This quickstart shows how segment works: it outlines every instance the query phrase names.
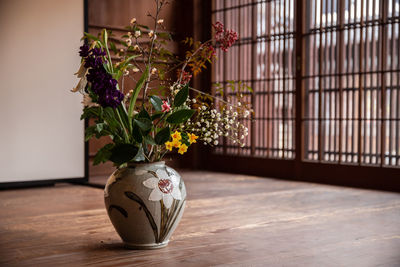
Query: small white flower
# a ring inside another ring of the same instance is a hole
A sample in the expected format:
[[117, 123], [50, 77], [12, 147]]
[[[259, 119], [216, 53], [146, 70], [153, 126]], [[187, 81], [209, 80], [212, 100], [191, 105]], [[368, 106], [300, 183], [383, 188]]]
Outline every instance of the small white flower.
[[162, 199], [165, 206], [168, 210], [170, 208], [173, 202], [173, 199], [180, 200], [182, 199], [182, 195], [179, 188], [180, 180], [180, 176], [173, 174], [169, 176], [165, 169], [157, 169], [156, 174], [157, 178], [155, 177], [150, 178], [143, 182], [143, 185], [148, 188], [153, 189], [150, 194], [148, 199], [151, 201], [159, 201]]
[[136, 18], [132, 18], [130, 22], [132, 24], [134, 24], [136, 22]]
[[239, 108], [241, 106], [241, 102], [238, 102], [237, 106], [238, 104]]
[[137, 38], [141, 36], [141, 34], [140, 30], [139, 30], [135, 31], [134, 37], [135, 36]]
[[242, 142], [241, 147], [244, 147], [246, 145], [243, 143]]
[[161, 24], [165, 21], [163, 19], [159, 19], [157, 22], [159, 24]]
[[124, 76], [130, 75], [129, 74], [129, 70], [125, 70], [124, 72]]
[[196, 99], [192, 99], [192, 103], [196, 103]]
[[130, 32], [128, 32], [127, 36], [128, 34], [128, 38], [131, 38], [132, 37], [132, 33]]
[[225, 125], [225, 129], [227, 130], [231, 127], [229, 125]]
[[249, 116], [250, 112], [246, 110], [244, 113], [244, 117], [247, 118]]
[[199, 120], [203, 123], [204, 121], [204, 119]]
[[215, 118], [215, 114], [211, 114], [211, 118]]
[[208, 138], [206, 139], [209, 144], [212, 140], [211, 138], [210, 138]]
[[206, 106], [202, 106], [202, 110], [206, 110], [208, 108]]
[[156, 68], [152, 68], [151, 73], [153, 75], [157, 73], [157, 69]]
[[139, 49], [139, 44], [138, 46], [137, 44], [133, 46], [133, 50], [136, 51], [140, 50]]
[[216, 141], [218, 140], [214, 141], [214, 145], [218, 145], [218, 141]]
[[243, 135], [241, 135], [241, 139], [244, 139], [246, 137]]
[[154, 32], [152, 29], [148, 34], [149, 37], [152, 38], [154, 34]]
[[136, 67], [135, 67], [131, 70], [134, 72], [139, 72], [139, 69]]
[[236, 112], [234, 112], [233, 115], [235, 117], [239, 114]]
[[201, 127], [201, 123], [199, 122], [196, 123], [197, 126]]
[[202, 131], [206, 131], [206, 128], [204, 127], [202, 127]]
[[127, 39], [126, 42], [126, 43], [129, 47], [130, 45], [131, 47], [132, 41], [131, 39]]

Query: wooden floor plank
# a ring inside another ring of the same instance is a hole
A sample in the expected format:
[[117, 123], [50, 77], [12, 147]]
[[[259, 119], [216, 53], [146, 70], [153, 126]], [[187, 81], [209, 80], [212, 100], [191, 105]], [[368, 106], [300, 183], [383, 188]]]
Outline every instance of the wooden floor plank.
[[[54, 187], [0, 191], [0, 266], [80, 266], [84, 265], [107, 266], [400, 266], [400, 194], [394, 193], [355, 189], [220, 173], [181, 171], [188, 190], [188, 204], [183, 218], [168, 247], [153, 251], [134, 251], [124, 249], [105, 212], [102, 190], [78, 185], [61, 184]], [[98, 178], [100, 182], [106, 179]]]

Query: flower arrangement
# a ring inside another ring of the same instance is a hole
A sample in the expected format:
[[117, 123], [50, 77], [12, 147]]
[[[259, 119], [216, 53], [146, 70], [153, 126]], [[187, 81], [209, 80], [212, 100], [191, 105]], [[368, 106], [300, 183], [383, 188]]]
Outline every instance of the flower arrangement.
[[[180, 154], [184, 154], [192, 144], [200, 142], [213, 146], [218, 145], [220, 138], [226, 137], [241, 145], [248, 130], [241, 121], [250, 115], [250, 105], [244, 100], [243, 91], [252, 89], [240, 83], [230, 83], [238, 102], [234, 104], [229, 103], [229, 96], [224, 96], [221, 87], [216, 85], [221, 97], [216, 97], [189, 86], [190, 80], [216, 59], [216, 48], [226, 52], [238, 38], [237, 33], [227, 29], [219, 22], [213, 24], [214, 34], [213, 38], [205, 42], [194, 41], [191, 37], [182, 41], [188, 48], [183, 61], [177, 57], [166, 48], [168, 43], [172, 41], [171, 35], [164, 29], [163, 21], [160, 17], [160, 12], [166, 1], [157, 1], [156, 15], [150, 15], [155, 22], [152, 28], [139, 24], [134, 17], [127, 28], [127, 32], [118, 43], [110, 31], [104, 29], [97, 37], [87, 33], [83, 37], [85, 44], [80, 47], [81, 65], [76, 75], [80, 80], [72, 92], [80, 92], [83, 96], [84, 109], [81, 119], [93, 119], [95, 124], [86, 128], [85, 135], [86, 141], [94, 137], [111, 136], [112, 143], [107, 144], [99, 150], [94, 159], [94, 165], [110, 160], [118, 167], [130, 162], [153, 162], [160, 161], [168, 151], [176, 150]], [[135, 86], [130, 90], [125, 85], [126, 78], [135, 81]]]

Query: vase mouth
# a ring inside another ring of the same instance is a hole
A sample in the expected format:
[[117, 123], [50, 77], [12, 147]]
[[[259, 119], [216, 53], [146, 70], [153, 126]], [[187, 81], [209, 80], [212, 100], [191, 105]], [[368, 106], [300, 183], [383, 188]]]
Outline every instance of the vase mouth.
[[156, 162], [131, 162], [127, 163], [127, 167], [130, 168], [135, 168], [141, 166], [158, 166], [162, 167], [165, 166], [165, 161], [158, 161]]

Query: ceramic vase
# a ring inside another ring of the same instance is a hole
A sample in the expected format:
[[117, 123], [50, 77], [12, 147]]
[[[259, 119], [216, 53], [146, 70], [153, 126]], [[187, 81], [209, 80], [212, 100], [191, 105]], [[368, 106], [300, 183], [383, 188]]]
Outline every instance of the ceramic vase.
[[172, 234], [178, 225], [184, 211], [186, 200], [186, 191], [184, 183], [179, 174], [173, 169], [165, 165], [165, 162], [156, 162], [154, 163], [146, 163], [130, 164], [126, 167], [118, 169], [110, 176], [107, 182], [104, 193], [106, 208], [110, 219], [114, 227], [125, 244], [127, 248], [136, 249], [152, 249], [164, 247], [167, 245]]

